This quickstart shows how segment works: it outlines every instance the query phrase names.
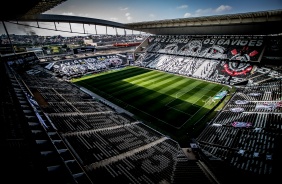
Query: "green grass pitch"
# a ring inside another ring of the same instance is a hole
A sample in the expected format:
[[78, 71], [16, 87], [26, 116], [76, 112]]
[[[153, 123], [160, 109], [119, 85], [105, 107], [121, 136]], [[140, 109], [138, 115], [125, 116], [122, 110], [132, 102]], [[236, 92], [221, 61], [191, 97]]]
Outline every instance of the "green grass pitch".
[[218, 84], [172, 74], [165, 72], [159, 71], [136, 67], [128, 67], [118, 70], [113, 70], [108, 72], [86, 76], [78, 79], [74, 79], [72, 82], [78, 85], [86, 88], [134, 114], [142, 120], [159, 127], [165, 126], [175, 129], [180, 129], [183, 127], [188, 127], [193, 125], [213, 108], [216, 103], [212, 101], [212, 97], [223, 90], [227, 90], [228, 87]]

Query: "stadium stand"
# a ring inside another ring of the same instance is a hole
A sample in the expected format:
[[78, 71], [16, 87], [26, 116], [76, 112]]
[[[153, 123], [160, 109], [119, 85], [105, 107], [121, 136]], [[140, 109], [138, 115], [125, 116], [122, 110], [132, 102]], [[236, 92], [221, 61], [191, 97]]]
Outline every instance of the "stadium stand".
[[[35, 111], [36, 115], [27, 115], [29, 125], [34, 128], [41, 125], [43, 130], [33, 130], [33, 134], [40, 134], [47, 133], [47, 137], [36, 140], [36, 143], [40, 145], [42, 158], [49, 172], [55, 172], [54, 177], [58, 176], [63, 170], [70, 179], [70, 182], [87, 183], [98, 181], [103, 181], [119, 183], [155, 183], [166, 182], [171, 183], [172, 178], [176, 184], [177, 178], [171, 177], [178, 159], [183, 162], [179, 155], [184, 155], [184, 151], [181, 148], [178, 143], [144, 124], [133, 119], [130, 119], [114, 111], [111, 107], [107, 106], [93, 98], [75, 86], [67, 82], [60, 81], [46, 73], [42, 72], [34, 74], [28, 73], [16, 74], [14, 70], [9, 70], [11, 75], [18, 75], [14, 78], [16, 85], [22, 85], [22, 87], [15, 88], [23, 93], [21, 102], [31, 107], [29, 113]], [[203, 169], [198, 169], [196, 173], [205, 176]], [[200, 177], [199, 181], [210, 181], [207, 177]], [[186, 164], [188, 168], [190, 163], [186, 157]], [[24, 81], [23, 84], [18, 84], [17, 81]], [[187, 179], [182, 177], [181, 182]], [[191, 166], [196, 164], [194, 160]], [[50, 144], [48, 147], [43, 146]]]
[[[264, 37], [257, 40], [249, 41], [259, 43], [251, 48], [246, 47], [248, 41], [246, 39], [243, 47], [238, 47], [234, 48], [231, 43], [243, 42], [235, 37], [231, 42], [227, 38], [214, 39], [213, 45], [207, 46], [202, 44], [210, 42], [211, 38], [187, 38], [177, 39], [176, 36], [152, 36], [147, 49], [143, 56], [139, 57], [136, 63], [140, 66], [173, 73], [230, 85], [237, 86], [237, 90], [232, 97], [198, 137], [196, 139], [197, 144], [202, 155], [211, 162], [223, 162], [232, 168], [231, 173], [239, 173], [250, 180], [272, 179], [278, 176], [279, 165], [281, 162], [278, 155], [281, 153], [281, 149], [276, 146], [281, 138], [281, 71], [266, 67], [257, 62], [259, 55], [263, 47], [271, 47], [271, 45], [263, 45], [262, 39], [266, 43], [273, 43], [272, 39], [278, 40], [276, 37]], [[248, 81], [247, 86], [236, 85], [243, 81]], [[177, 52], [173, 51], [175, 47], [182, 48]], [[233, 175], [235, 182], [240, 182], [241, 178], [237, 181], [235, 175]], [[221, 45], [215, 43], [227, 43], [227, 46]], [[183, 39], [188, 43], [183, 47]], [[234, 50], [239, 50], [244, 53], [239, 54]], [[177, 41], [172, 46], [171, 42]], [[275, 156], [277, 160], [273, 162]], [[230, 182], [227, 178], [226, 183]], [[247, 52], [249, 56], [245, 56]]]
[[[206, 126], [199, 135], [194, 135], [189, 149], [183, 149], [178, 142], [134, 118], [130, 114], [122, 113], [110, 101], [105, 101], [73, 84], [58, 75], [65, 75], [69, 77], [77, 77], [87, 74], [86, 70], [103, 72], [124, 65], [122, 58], [107, 56], [99, 61], [96, 56], [79, 59], [68, 59], [42, 67], [37, 56], [31, 52], [1, 58], [1, 120], [3, 124], [1, 138], [3, 149], [4, 175], [2, 179], [8, 183], [65, 183], [72, 184], [81, 183], [86, 184], [91, 183], [149, 183], [153, 184], [158, 183], [168, 184], [197, 183], [217, 184], [250, 182], [255, 183], [264, 181], [271, 183], [280, 178], [281, 157], [282, 113], [282, 98], [281, 71], [279, 66], [267, 65], [270, 57], [277, 53], [270, 50], [281, 43], [281, 36], [255, 36], [243, 35], [239, 36], [155, 35], [147, 38], [148, 45], [140, 44], [144, 51], [135, 61], [135, 66], [163, 71], [179, 75], [222, 84], [235, 86], [236, 90], [224, 106]], [[281, 52], [281, 44], [278, 45]]]
[[[91, 57], [82, 62], [75, 59], [57, 62], [49, 68], [39, 66], [35, 56], [34, 61], [26, 63], [17, 60], [6, 62], [1, 62], [3, 79], [7, 86], [11, 96], [17, 99], [20, 107], [8, 101], [12, 97], [5, 99], [7, 104], [13, 104], [27, 121], [20, 121], [35, 138], [35, 143], [41, 153], [37, 156], [40, 161], [46, 177], [51, 181], [58, 181], [57, 177], [61, 174], [66, 175], [70, 182], [79, 183], [90, 183], [103, 180], [112, 183], [180, 183], [184, 182], [215, 183], [224, 183], [229, 181], [225, 176], [235, 177], [239, 174], [254, 181], [261, 179], [270, 179], [278, 175], [279, 163], [279, 141], [281, 137], [281, 73], [271, 68], [258, 66], [257, 58], [251, 63], [252, 56], [246, 61], [234, 59], [231, 54], [228, 59], [227, 47], [220, 47], [214, 44], [210, 47], [206, 46], [202, 48], [200, 43], [207, 42], [202, 38], [189, 38], [185, 46], [177, 41], [172, 45], [169, 40], [174, 38], [162, 36], [168, 42], [156, 47], [153, 41], [159, 36], [150, 36], [151, 42], [143, 55], [137, 59], [136, 65], [153, 69], [229, 85], [235, 85], [243, 81], [248, 81], [247, 86], [238, 85], [236, 91], [221, 110], [194, 141], [196, 146], [192, 151], [197, 154], [197, 160], [189, 160], [185, 152], [178, 143], [141, 122], [118, 113], [115, 108], [92, 96], [71, 83], [59, 78], [54, 75], [59, 68], [74, 66], [76, 70], [91, 61]], [[8, 126], [15, 125], [16, 120], [10, 119]], [[3, 117], [11, 117], [11, 112], [3, 113]], [[93, 58], [99, 66], [104, 63], [105, 59], [98, 62]], [[255, 47], [251, 50], [260, 50], [261, 45], [257, 48]], [[54, 73], [50, 72], [51, 67], [55, 68]], [[28, 68], [27, 72], [22, 72], [26, 66]], [[227, 42], [227, 40], [221, 40], [216, 42]], [[179, 52], [175, 47], [182, 48]], [[109, 64], [104, 67], [110, 69]], [[183, 48], [188, 48], [186, 53]], [[230, 52], [235, 50], [231, 47]], [[49, 178], [50, 172], [53, 177]]]

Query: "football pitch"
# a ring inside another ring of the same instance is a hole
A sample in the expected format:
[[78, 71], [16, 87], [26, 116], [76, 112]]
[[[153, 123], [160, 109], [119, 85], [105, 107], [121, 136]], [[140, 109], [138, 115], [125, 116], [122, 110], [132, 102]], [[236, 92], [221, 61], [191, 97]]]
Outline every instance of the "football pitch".
[[72, 82], [80, 86], [82, 86], [130, 112], [140, 119], [158, 127], [166, 126], [175, 129], [180, 129], [183, 127], [190, 127], [199, 121], [199, 119], [209, 112], [218, 102], [212, 98], [221, 91], [228, 90], [228, 87], [218, 84], [181, 76], [165, 72], [130, 66], [117, 70], [112, 70], [107, 72], [85, 76], [81, 78], [72, 80]]

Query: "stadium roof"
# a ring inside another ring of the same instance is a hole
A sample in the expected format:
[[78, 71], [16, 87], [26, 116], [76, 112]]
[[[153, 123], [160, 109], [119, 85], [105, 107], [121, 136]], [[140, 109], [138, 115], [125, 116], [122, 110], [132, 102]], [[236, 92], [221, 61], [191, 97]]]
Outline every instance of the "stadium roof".
[[[1, 6], [2, 7], [2, 11], [0, 11], [0, 17], [1, 21], [10, 20], [15, 20], [19, 19], [23, 16], [30, 15], [35, 15], [40, 14], [51, 9], [68, 0], [30, 0], [26, 1], [22, 0], [9, 0], [4, 2]], [[8, 10], [4, 10], [5, 7], [8, 7]]]
[[261, 35], [278, 34], [282, 33], [282, 27], [278, 25], [282, 25], [282, 10], [274, 10], [270, 11], [266, 11], [245, 13], [224, 15], [208, 16], [187, 18], [164, 20], [146, 22], [132, 23], [127, 24], [131, 29], [146, 32], [153, 34], [162, 35], [172, 35], [170, 34], [179, 35]]
[[20, 0], [7, 1], [6, 7], [11, 7], [16, 6], [21, 8], [14, 11], [1, 11], [0, 16], [2, 21], [10, 21], [17, 20], [15, 21], [58, 22], [77, 23], [107, 26], [127, 29], [145, 32], [147, 33], [159, 35], [262, 35], [281, 34], [282, 32], [282, 9], [276, 10], [233, 14], [209, 16], [186, 18], [172, 19], [144, 22], [140, 22], [124, 24], [100, 19], [73, 16], [41, 14], [68, 0], [31, 0], [28, 2]]

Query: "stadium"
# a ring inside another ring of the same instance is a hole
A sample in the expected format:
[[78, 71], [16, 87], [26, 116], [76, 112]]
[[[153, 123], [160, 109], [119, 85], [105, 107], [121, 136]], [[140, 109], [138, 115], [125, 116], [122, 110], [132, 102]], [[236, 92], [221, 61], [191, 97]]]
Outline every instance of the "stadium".
[[263, 182], [276, 183], [280, 178], [282, 135], [282, 28], [277, 26], [282, 24], [282, 10], [168, 20], [124, 24], [82, 17], [52, 15], [40, 14], [65, 1], [63, 0], [46, 1], [38, 0], [28, 5], [23, 3], [22, 12], [1, 15], [2, 23], [14, 21], [70, 22], [108, 26], [117, 28], [141, 31], [150, 34], [143, 39], [134, 42], [115, 44], [100, 52], [93, 47], [79, 48], [71, 54], [55, 55], [52, 61], [50, 56], [44, 58], [34, 51], [1, 54], [1, 107], [2, 137], [3, 181], [10, 183], [26, 182], [31, 183], [55, 183], [78, 184], [111, 183], [125, 184], [129, 183], [174, 184], [190, 183], [194, 184], [217, 184], [251, 182]]

